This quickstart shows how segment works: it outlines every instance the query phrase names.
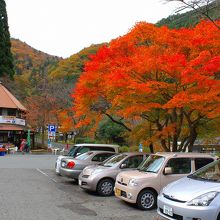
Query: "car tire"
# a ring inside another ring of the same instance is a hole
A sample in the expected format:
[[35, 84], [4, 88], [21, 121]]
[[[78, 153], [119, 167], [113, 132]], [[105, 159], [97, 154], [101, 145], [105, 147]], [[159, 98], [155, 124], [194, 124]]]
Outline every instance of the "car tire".
[[111, 179], [107, 178], [109, 179], [104, 179], [99, 182], [97, 186], [97, 193], [102, 196], [111, 196], [113, 194], [114, 190], [114, 183]]
[[138, 196], [137, 201], [137, 205], [139, 209], [144, 210], [150, 210], [156, 207], [157, 200], [157, 196], [155, 192], [151, 190], [143, 190]]
[[75, 178], [73, 178], [73, 179], [78, 186], [79, 184], [79, 180]]

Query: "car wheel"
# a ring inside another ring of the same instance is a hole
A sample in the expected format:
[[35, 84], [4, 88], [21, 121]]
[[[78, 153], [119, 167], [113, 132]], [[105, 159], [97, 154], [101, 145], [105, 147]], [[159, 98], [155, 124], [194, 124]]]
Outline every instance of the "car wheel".
[[156, 207], [157, 196], [156, 193], [151, 190], [145, 190], [141, 192], [138, 196], [137, 201], [137, 205], [139, 209], [146, 210], [150, 210]]
[[114, 182], [110, 179], [105, 179], [101, 180], [98, 184], [97, 189], [98, 194], [102, 196], [109, 196], [113, 194], [114, 184]]

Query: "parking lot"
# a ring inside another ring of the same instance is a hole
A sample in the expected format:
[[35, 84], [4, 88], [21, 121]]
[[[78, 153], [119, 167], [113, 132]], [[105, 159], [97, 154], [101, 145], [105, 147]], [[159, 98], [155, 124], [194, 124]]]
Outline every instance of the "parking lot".
[[89, 219], [103, 219], [107, 220], [114, 219], [116, 220], [131, 219], [162, 220], [156, 213], [156, 210], [148, 212], [140, 211], [134, 206], [117, 199], [113, 196], [105, 198], [92, 193], [87, 193], [80, 189], [74, 181], [56, 175], [54, 171], [54, 167], [56, 156], [52, 155], [8, 155], [4, 157], [0, 157], [1, 179], [0, 177], [0, 204], [1, 208], [0, 217], [1, 220], [33, 220], [37, 219], [43, 220], [45, 219], [50, 220]]

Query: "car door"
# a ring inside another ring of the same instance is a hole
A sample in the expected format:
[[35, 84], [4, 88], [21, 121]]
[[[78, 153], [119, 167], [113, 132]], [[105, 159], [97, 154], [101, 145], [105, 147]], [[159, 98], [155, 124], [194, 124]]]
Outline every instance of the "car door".
[[[167, 162], [165, 166], [162, 171], [161, 176], [161, 188], [162, 188], [168, 184], [181, 178], [186, 176], [192, 172], [192, 159], [190, 158], [185, 158], [181, 157], [183, 158], [170, 158]], [[166, 167], [170, 167], [172, 169], [172, 173], [168, 174], [164, 174], [166, 173], [164, 172]]]

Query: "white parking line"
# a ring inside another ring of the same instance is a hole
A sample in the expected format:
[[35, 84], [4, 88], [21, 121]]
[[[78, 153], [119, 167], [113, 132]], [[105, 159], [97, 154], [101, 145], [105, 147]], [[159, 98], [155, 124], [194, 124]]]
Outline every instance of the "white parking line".
[[51, 180], [56, 183], [57, 183], [57, 181], [49, 176], [49, 175], [44, 172], [38, 168], [36, 170], [42, 174], [46, 176]]

